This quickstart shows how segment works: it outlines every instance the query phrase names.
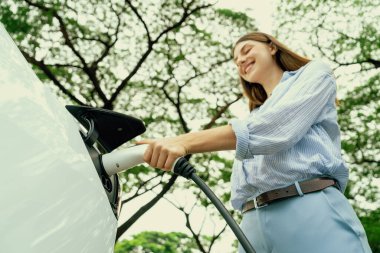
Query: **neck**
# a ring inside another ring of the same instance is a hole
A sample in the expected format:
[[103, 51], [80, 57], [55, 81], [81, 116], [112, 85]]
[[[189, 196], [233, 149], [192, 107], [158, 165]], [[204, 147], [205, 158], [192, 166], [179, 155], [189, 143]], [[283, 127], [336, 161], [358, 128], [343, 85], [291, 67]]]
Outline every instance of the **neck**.
[[281, 68], [276, 65], [278, 64], [274, 64], [273, 68], [269, 69], [268, 69], [267, 73], [263, 79], [260, 83], [263, 87], [265, 90], [268, 97], [269, 97], [274, 89], [278, 84], [280, 81], [282, 77], [284, 72]]

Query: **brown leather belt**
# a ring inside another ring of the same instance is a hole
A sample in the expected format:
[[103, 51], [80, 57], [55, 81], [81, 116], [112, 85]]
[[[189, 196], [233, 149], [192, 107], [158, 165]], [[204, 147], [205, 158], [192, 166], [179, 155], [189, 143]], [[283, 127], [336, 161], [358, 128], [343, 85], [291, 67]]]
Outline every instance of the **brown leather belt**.
[[301, 196], [305, 194], [322, 190], [330, 186], [334, 186], [337, 187], [337, 183], [333, 179], [329, 178], [317, 178], [310, 180], [296, 183], [287, 187], [273, 190], [264, 193], [260, 195], [253, 200], [248, 201], [243, 205], [242, 214], [250, 210], [255, 209], [266, 206], [271, 203], [275, 201], [284, 199], [296, 196]]

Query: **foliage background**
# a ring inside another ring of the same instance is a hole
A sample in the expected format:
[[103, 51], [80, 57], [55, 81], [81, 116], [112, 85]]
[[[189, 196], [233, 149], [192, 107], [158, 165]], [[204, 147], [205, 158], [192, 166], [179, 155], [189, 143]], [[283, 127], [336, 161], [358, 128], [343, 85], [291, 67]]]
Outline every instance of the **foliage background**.
[[[244, 33], [257, 29], [255, 20], [245, 14], [227, 9], [220, 9], [203, 0], [142, 1], [114, 0], [80, 0], [76, 1], [64, 0], [2, 0], [0, 4], [0, 19], [41, 80], [55, 91], [65, 103], [96, 106], [136, 116], [144, 121], [148, 130], [143, 138], [152, 138], [174, 135], [222, 125], [235, 115], [232, 107], [239, 105], [245, 110], [245, 102], [242, 98], [230, 53], [233, 42]], [[281, 0], [276, 2], [274, 35], [291, 48], [311, 58], [321, 58], [334, 67], [338, 85], [338, 94], [341, 101], [339, 108], [339, 121], [342, 133], [342, 151], [351, 173], [349, 185], [346, 194], [359, 215], [366, 230], [373, 252], [380, 252], [379, 174], [380, 170], [380, 135], [378, 126], [380, 122], [380, 69], [379, 1], [318, 0], [314, 1]], [[140, 206], [118, 229], [118, 238], [128, 231], [133, 224], [160, 201], [165, 201], [183, 214], [183, 228], [188, 233], [176, 232], [165, 233], [152, 231], [143, 232], [116, 244], [115, 252], [191, 252], [216, 252], [215, 243], [223, 239], [228, 231], [223, 222], [207, 200], [193, 184], [142, 165], [121, 175], [124, 194], [123, 204], [138, 202]], [[233, 154], [226, 152], [189, 156], [192, 163], [199, 168], [199, 174], [224, 202], [229, 206], [229, 183]], [[173, 196], [173, 191], [190, 191], [196, 199], [191, 203], [178, 203]], [[208, 219], [215, 223], [213, 233], [207, 232], [204, 227]], [[196, 210], [203, 210], [203, 219], [199, 220]], [[150, 199], [141, 201], [148, 192], [152, 195]], [[242, 217], [230, 210], [238, 221]]]

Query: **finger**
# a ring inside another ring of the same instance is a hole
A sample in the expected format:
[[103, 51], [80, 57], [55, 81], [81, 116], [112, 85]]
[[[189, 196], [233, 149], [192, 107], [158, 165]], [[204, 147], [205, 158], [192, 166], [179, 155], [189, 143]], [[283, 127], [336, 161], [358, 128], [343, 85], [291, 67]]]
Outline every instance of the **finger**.
[[161, 152], [161, 145], [158, 144], [153, 147], [152, 154], [150, 162], [150, 164], [152, 167], [156, 167], [157, 165], [158, 160]]
[[144, 161], [149, 164], [150, 164], [153, 151], [152, 145], [148, 145], [148, 146], [145, 151], [144, 154]]
[[150, 144], [154, 142], [154, 140], [150, 139], [146, 139], [138, 141], [134, 142], [136, 143], [136, 145], [146, 144]]
[[164, 166], [168, 156], [168, 153], [164, 151], [162, 151], [159, 156], [156, 167], [162, 169], [164, 169]]
[[171, 170], [173, 165], [175, 161], [178, 157], [179, 156], [169, 156], [166, 160], [166, 162], [164, 166], [164, 168], [166, 171], [170, 171]]

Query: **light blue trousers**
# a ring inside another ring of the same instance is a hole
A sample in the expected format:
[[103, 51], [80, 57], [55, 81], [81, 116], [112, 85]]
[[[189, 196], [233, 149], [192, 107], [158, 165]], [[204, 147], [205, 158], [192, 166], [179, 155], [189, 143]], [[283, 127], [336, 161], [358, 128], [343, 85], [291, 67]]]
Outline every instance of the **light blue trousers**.
[[[240, 226], [257, 253], [356, 253], [371, 252], [364, 229], [348, 201], [340, 191], [333, 187], [329, 187], [321, 191], [307, 194], [300, 197], [294, 197], [284, 200], [275, 202], [265, 207], [255, 210], [250, 210], [244, 214]], [[239, 253], [245, 252], [239, 243]]]

